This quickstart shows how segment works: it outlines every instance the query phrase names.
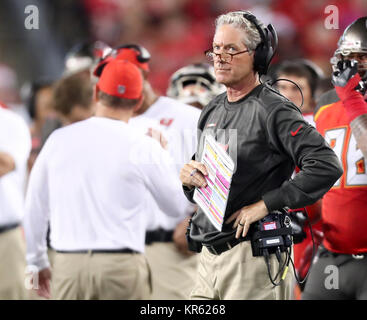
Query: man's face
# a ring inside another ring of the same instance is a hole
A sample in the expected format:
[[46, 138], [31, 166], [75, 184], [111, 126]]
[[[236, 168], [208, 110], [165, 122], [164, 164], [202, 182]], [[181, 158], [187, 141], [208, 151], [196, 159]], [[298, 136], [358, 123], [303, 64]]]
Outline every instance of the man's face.
[[54, 112], [52, 106], [53, 95], [53, 91], [51, 87], [47, 87], [40, 89], [37, 93], [35, 99], [35, 105], [36, 119], [42, 123], [45, 121], [48, 116], [54, 114]]
[[[301, 89], [303, 94], [304, 102], [301, 111], [304, 113], [312, 112], [312, 100], [311, 89], [306, 78], [304, 77], [299, 77], [294, 75], [284, 74], [280, 74], [278, 78], [284, 79], [288, 79], [296, 83]], [[277, 85], [279, 92], [291, 101], [298, 107], [301, 107], [302, 99], [301, 94], [299, 90], [293, 83], [286, 81], [277, 81]]]
[[[217, 82], [221, 83], [229, 87], [239, 84], [245, 79], [253, 73], [253, 53], [246, 52], [233, 56], [232, 61], [226, 62], [217, 55], [214, 59], [214, 69]], [[225, 52], [233, 54], [243, 51], [247, 49], [243, 42], [243, 39], [245, 35], [244, 31], [241, 30], [230, 25], [221, 25], [216, 32], [213, 41], [213, 51], [216, 53], [223, 53]]]

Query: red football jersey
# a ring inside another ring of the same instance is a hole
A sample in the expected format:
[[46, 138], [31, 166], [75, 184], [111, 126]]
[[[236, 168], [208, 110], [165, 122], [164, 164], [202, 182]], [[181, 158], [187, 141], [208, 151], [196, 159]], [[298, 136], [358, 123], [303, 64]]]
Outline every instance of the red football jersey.
[[341, 101], [340, 101], [320, 107], [315, 116], [316, 128], [324, 137], [339, 158], [342, 164], [344, 172], [340, 178], [323, 198], [322, 207], [322, 214], [324, 238], [324, 246], [329, 250], [338, 253], [355, 254], [367, 252], [367, 181], [366, 162], [360, 150], [352, 133], [346, 113]]

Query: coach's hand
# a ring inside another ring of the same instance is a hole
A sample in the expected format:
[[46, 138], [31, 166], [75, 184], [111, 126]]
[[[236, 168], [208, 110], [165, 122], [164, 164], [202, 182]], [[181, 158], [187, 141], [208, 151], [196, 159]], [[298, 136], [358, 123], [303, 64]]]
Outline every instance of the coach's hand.
[[[38, 273], [38, 285], [38, 289], [34, 289], [39, 296], [48, 299], [52, 298], [51, 297], [50, 283], [51, 277], [51, 272], [50, 268], [45, 268]], [[33, 287], [37, 287], [37, 286], [33, 286]]]
[[268, 214], [268, 210], [263, 200], [260, 201], [248, 206], [246, 206], [232, 214], [225, 223], [228, 224], [235, 220], [235, 223], [233, 224], [233, 228], [237, 228], [236, 236], [237, 240], [241, 235], [244, 237], [246, 236], [248, 231], [251, 224], [263, 218]]
[[207, 185], [206, 181], [204, 176], [208, 175], [207, 169], [206, 169], [205, 165], [199, 162], [192, 160], [189, 163], [184, 165], [180, 172], [180, 179], [183, 185], [189, 188], [198, 187], [206, 187]]

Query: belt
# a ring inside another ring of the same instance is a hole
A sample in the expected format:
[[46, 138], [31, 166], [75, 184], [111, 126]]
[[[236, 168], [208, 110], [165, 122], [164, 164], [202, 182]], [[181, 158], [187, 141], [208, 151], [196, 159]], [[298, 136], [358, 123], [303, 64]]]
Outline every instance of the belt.
[[133, 253], [131, 254], [140, 253], [131, 249], [125, 248], [123, 249], [109, 249], [111, 250], [99, 249], [81, 250], [70, 251], [56, 250], [54, 250], [58, 253], [67, 254], [81, 254], [92, 253], [92, 254], [96, 253], [100, 254], [117, 253], [115, 254], [122, 253]]
[[1, 233], [17, 228], [19, 225], [19, 223], [16, 223], [12, 224], [0, 226], [0, 233]]
[[154, 242], [171, 242], [173, 241], [172, 236], [173, 238], [173, 231], [168, 231], [161, 228], [158, 229], [153, 231], [147, 231], [146, 234], [146, 238], [145, 242], [146, 244], [150, 244]]
[[213, 245], [203, 243], [203, 245], [207, 248], [209, 252], [215, 255], [219, 255], [222, 253], [231, 249], [241, 242], [246, 241], [251, 239], [247, 236], [245, 238], [241, 237], [238, 239], [234, 237], [234, 238], [224, 242], [216, 244], [211, 244]]

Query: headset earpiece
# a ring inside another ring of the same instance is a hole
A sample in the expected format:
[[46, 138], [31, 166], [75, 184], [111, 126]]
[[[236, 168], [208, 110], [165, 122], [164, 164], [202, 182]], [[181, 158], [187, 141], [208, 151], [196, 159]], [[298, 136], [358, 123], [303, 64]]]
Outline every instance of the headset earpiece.
[[[259, 33], [261, 38], [261, 42], [258, 45], [255, 50], [254, 57], [254, 70], [258, 72], [260, 76], [261, 75], [266, 74], [270, 63], [275, 53], [277, 46], [278, 42], [278, 38], [274, 27], [270, 24], [266, 27], [264, 29], [260, 26], [260, 22], [258, 20], [254, 15], [250, 13], [245, 11], [241, 11], [243, 17], [249, 21], [255, 26]], [[273, 39], [274, 45], [272, 45], [272, 37]]]

